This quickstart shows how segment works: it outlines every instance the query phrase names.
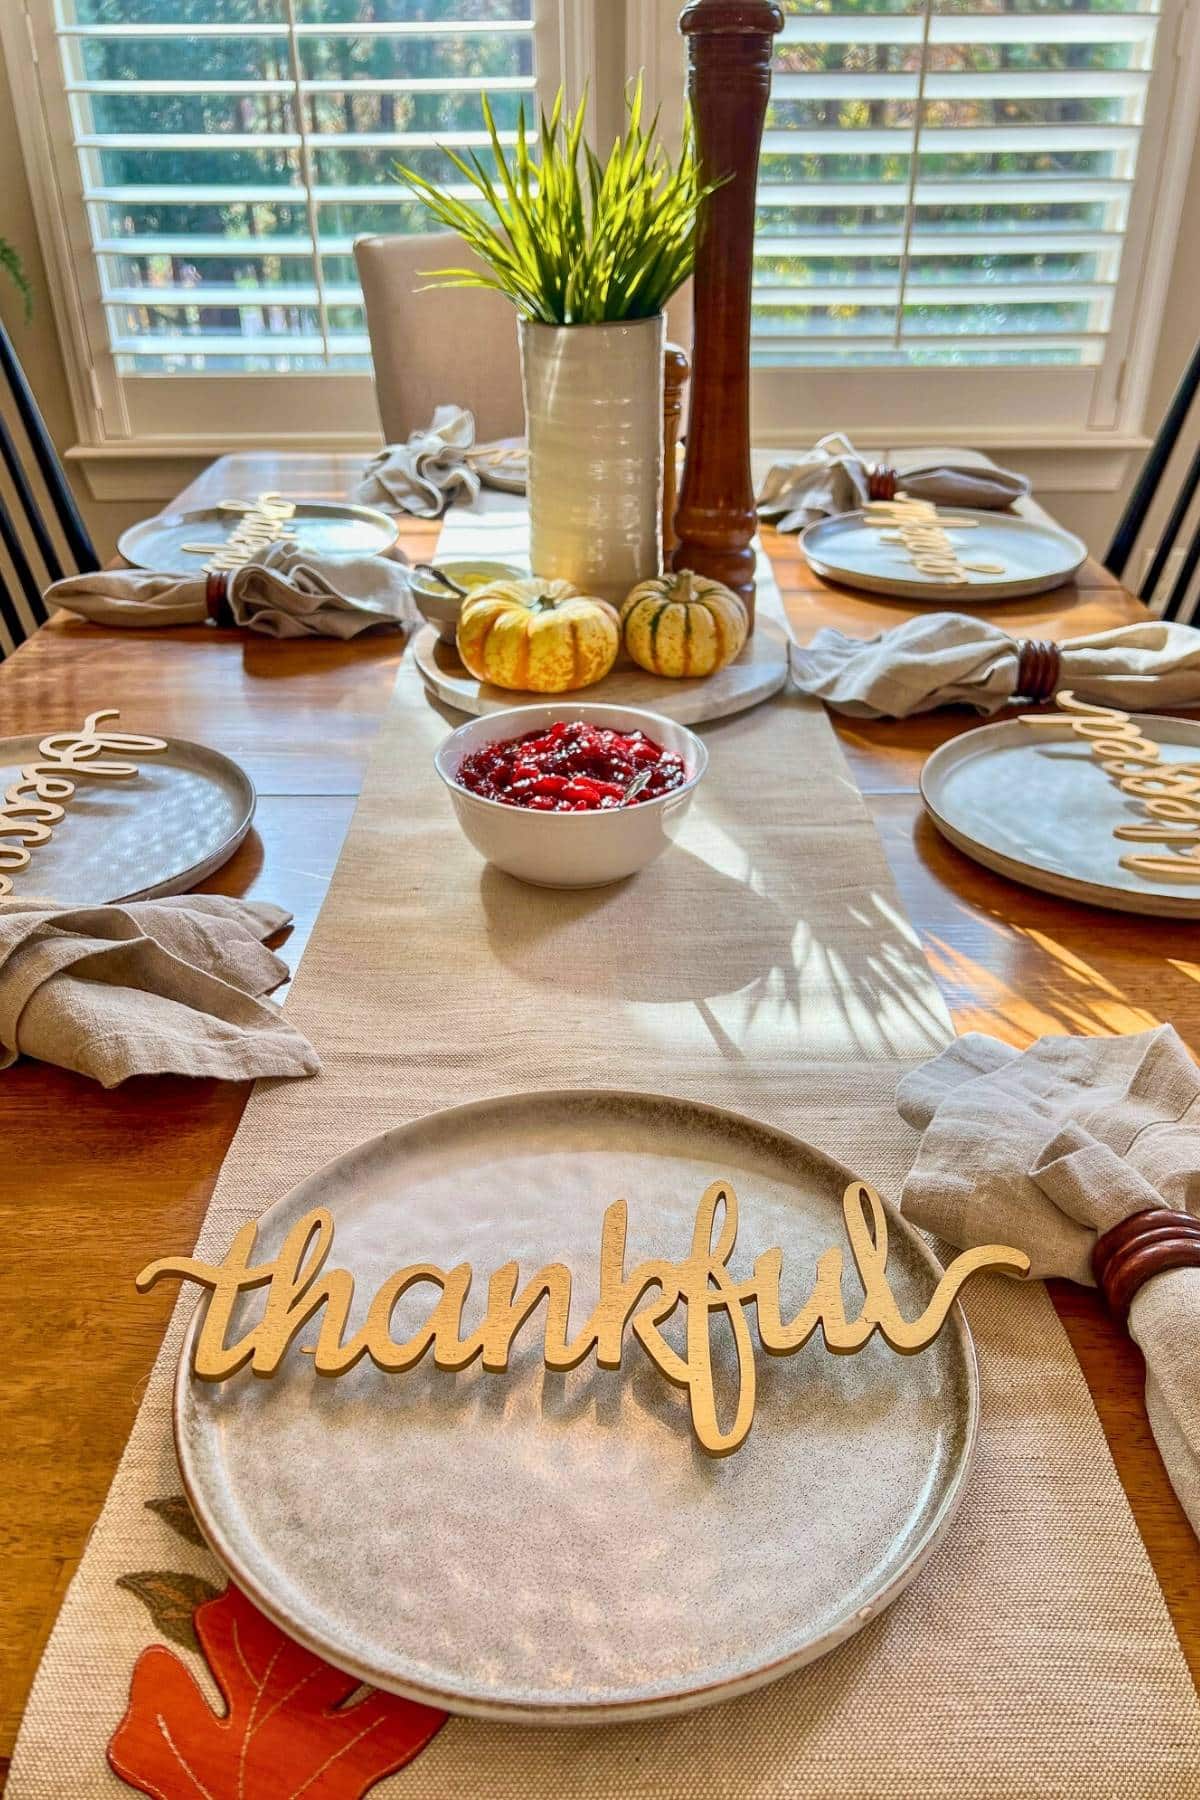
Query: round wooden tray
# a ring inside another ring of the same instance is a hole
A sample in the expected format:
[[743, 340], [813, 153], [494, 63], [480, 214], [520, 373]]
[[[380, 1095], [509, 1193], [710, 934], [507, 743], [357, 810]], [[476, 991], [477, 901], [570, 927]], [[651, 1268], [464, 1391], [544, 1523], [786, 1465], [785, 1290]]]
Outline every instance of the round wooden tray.
[[[671, 680], [653, 676], [624, 659], [604, 680], [573, 696], [590, 702], [633, 707], [656, 712], [686, 725], [719, 719], [746, 710], [782, 689], [790, 671], [787, 633], [776, 622], [760, 619], [745, 649], [735, 662], [707, 679]], [[551, 697], [510, 691], [479, 682], [467, 672], [453, 647], [442, 643], [434, 626], [425, 626], [414, 639], [413, 654], [427, 686], [444, 703], [469, 715], [480, 716]], [[571, 695], [561, 696], [565, 705], [570, 705]]]

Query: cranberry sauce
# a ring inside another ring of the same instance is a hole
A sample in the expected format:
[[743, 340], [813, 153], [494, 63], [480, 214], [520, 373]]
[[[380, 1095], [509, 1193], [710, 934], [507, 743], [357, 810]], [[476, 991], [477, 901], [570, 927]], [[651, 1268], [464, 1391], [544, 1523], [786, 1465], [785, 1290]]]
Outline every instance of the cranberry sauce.
[[628, 734], [579, 721], [554, 723], [546, 732], [533, 732], [519, 739], [492, 744], [466, 757], [456, 773], [459, 785], [485, 798], [528, 809], [562, 813], [618, 809], [631, 783], [645, 770], [650, 770], [650, 780], [630, 804], [634, 805], [660, 797], [685, 785], [688, 776], [681, 758], [639, 732]]

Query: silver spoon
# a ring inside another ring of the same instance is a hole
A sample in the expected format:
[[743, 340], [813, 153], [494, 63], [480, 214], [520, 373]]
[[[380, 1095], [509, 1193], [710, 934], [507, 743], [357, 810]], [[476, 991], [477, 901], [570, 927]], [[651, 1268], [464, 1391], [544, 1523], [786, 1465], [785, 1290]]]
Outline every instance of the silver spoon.
[[428, 563], [419, 563], [413, 566], [412, 573], [431, 578], [458, 598], [466, 598], [469, 591], [433, 565]]
[[644, 769], [636, 775], [626, 790], [620, 804], [620, 809], [627, 807], [635, 801], [650, 783], [653, 773], [653, 769]]

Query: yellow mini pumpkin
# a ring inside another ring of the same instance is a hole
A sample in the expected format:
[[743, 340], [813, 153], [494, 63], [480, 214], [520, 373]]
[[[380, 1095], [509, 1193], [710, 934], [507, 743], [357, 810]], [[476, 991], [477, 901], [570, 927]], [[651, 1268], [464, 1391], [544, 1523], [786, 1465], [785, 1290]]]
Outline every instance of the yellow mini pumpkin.
[[640, 583], [627, 597], [621, 609], [625, 646], [633, 661], [652, 674], [674, 679], [705, 677], [726, 666], [740, 654], [748, 634], [748, 615], [742, 600], [724, 585], [688, 571]]
[[536, 579], [493, 582], [474, 591], [461, 607], [456, 645], [463, 663], [474, 677], [507, 690], [558, 693], [592, 686], [610, 672], [619, 651], [621, 638], [619, 614], [607, 601], [582, 595], [566, 581], [545, 581]]

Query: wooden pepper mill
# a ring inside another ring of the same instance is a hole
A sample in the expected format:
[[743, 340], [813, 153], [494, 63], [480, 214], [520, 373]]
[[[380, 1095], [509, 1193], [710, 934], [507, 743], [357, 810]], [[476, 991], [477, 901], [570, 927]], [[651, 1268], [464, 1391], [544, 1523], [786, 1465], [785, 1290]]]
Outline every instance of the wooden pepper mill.
[[668, 342], [665, 353], [664, 416], [663, 548], [664, 568], [671, 569], [673, 555], [679, 543], [675, 522], [678, 502], [678, 448], [682, 432], [684, 401], [684, 392], [690, 373], [690, 361], [684, 349]]
[[695, 119], [701, 180], [726, 180], [701, 206], [697, 239], [692, 394], [685, 473], [676, 524], [680, 542], [672, 561], [676, 570], [693, 570], [727, 584], [745, 600], [753, 626], [756, 511], [750, 456], [750, 355], [753, 258], [758, 166], [770, 88], [774, 36], [783, 29], [783, 14], [773, 0], [690, 0], [679, 23], [688, 44], [690, 97]]

